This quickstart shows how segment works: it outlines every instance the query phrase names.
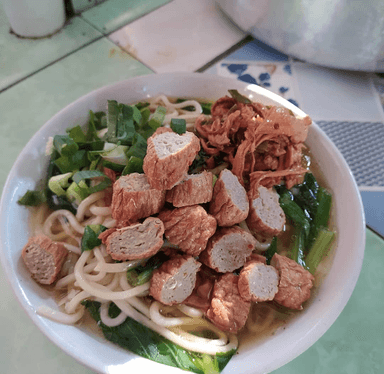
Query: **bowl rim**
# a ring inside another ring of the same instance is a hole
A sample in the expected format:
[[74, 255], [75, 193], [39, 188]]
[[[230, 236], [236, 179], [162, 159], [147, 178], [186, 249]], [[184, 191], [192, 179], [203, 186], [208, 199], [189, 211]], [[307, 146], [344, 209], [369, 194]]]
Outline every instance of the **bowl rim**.
[[[197, 73], [164, 73], [140, 76], [106, 85], [84, 95], [66, 106], [58, 112], [41, 127], [36, 132], [20, 152], [9, 173], [4, 186], [0, 202], [0, 217], [4, 217], [12, 182], [15, 175], [15, 171], [22, 161], [26, 152], [45, 130], [51, 127], [62, 115], [76, 107], [81, 105], [91, 99], [128, 86], [133, 83], [148, 82], [151, 86], [151, 82], [172, 79], [178, 80], [185, 79], [225, 83], [228, 87], [235, 86], [239, 89], [244, 89], [248, 95], [252, 96], [252, 93], [263, 96], [291, 110], [296, 116], [305, 117], [305, 113], [294, 105], [281, 97], [259, 86], [233, 80], [233, 78], [225, 78], [213, 75]], [[365, 219], [362, 201], [356, 182], [344, 158], [341, 153], [323, 131], [314, 122], [311, 129], [316, 135], [327, 140], [329, 151], [335, 155], [344, 169], [348, 170], [347, 177], [354, 198], [354, 203], [358, 209], [357, 221], [359, 242], [355, 245], [361, 247], [359, 260], [355, 263], [354, 272], [343, 289], [344, 297], [342, 302], [336, 302], [327, 319], [319, 321], [302, 340], [299, 347], [294, 345], [272, 363], [263, 367], [264, 371], [274, 370], [289, 362], [302, 353], [319, 339], [335, 321], [344, 308], [354, 289], [361, 270], [365, 244]], [[15, 281], [12, 267], [5, 254], [4, 233], [4, 224], [0, 229], [0, 259], [8, 281], [19, 303], [27, 314], [44, 335], [69, 355], [87, 367], [105, 374], [107, 366], [101, 368], [86, 357], [82, 356], [66, 343], [54, 336], [46, 324], [42, 323], [42, 317], [37, 315], [32, 305], [28, 304], [20, 285]], [[159, 370], [159, 365], [143, 358], [139, 358], [138, 369], [144, 363], [140, 360], [145, 360], [145, 365], [153, 366], [154, 370]], [[238, 359], [235, 367], [245, 373], [252, 372], [252, 368], [246, 365], [241, 365]], [[223, 373], [229, 371], [234, 358], [231, 359]], [[166, 366], [167, 372], [173, 369], [180, 373], [179, 369], [176, 369]], [[84, 109], [88, 113], [89, 107]]]

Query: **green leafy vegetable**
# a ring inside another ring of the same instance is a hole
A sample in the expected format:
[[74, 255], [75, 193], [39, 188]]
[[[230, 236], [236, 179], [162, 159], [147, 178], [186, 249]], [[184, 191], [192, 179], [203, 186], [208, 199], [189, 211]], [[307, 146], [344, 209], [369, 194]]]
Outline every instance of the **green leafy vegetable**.
[[273, 238], [270, 245], [264, 254], [267, 260], [267, 264], [270, 264], [270, 262], [274, 254], [277, 253], [277, 237], [273, 237]]
[[[100, 303], [87, 300], [82, 302], [101, 328], [106, 339], [143, 357], [162, 364], [201, 374], [213, 373], [211, 370], [222, 371], [236, 351], [235, 349], [225, 354], [217, 354], [216, 356], [190, 352], [166, 339], [157, 333], [137, 322], [129, 317], [121, 324], [115, 327], [109, 327], [103, 324], [100, 319]], [[118, 312], [118, 308], [112, 303], [108, 313], [111, 318], [115, 317]]]
[[291, 250], [291, 258], [299, 264], [305, 268], [306, 268], [306, 264], [304, 259], [305, 257], [305, 231], [300, 227], [296, 227], [294, 237], [293, 244]]
[[241, 103], [246, 104], [251, 104], [252, 102], [251, 100], [246, 97], [242, 95], [236, 90], [232, 89], [233, 90], [228, 90], [228, 91], [232, 97], [232, 98]]
[[279, 201], [281, 207], [286, 215], [293, 221], [295, 225], [303, 228], [307, 239], [310, 228], [310, 223], [308, 219], [303, 211], [298, 204], [293, 201], [293, 196], [289, 191], [285, 191], [280, 197]]
[[186, 120], [184, 119], [171, 119], [171, 121], [170, 126], [173, 131], [180, 135], [185, 133], [186, 131]]
[[127, 272], [127, 279], [129, 283], [133, 286], [138, 286], [148, 282], [151, 278], [153, 271], [161, 266], [169, 257], [163, 252], [159, 252], [147, 260], [145, 264], [137, 266], [133, 269], [129, 269]]
[[317, 205], [316, 211], [314, 215], [307, 243], [308, 246], [312, 245], [319, 232], [320, 228], [327, 228], [330, 216], [332, 200], [332, 195], [324, 188], [320, 187], [318, 190], [317, 197], [318, 204]]
[[211, 157], [211, 156], [206, 153], [202, 147], [199, 152], [190, 166], [188, 172], [188, 174], [195, 174], [201, 171], [201, 170], [206, 164], [206, 160]]
[[303, 183], [294, 187], [293, 196], [294, 200], [303, 210], [312, 220], [316, 214], [318, 203], [317, 197], [319, 186], [313, 174], [311, 173], [306, 173]]
[[45, 192], [44, 190], [40, 191], [29, 190], [18, 200], [18, 204], [26, 206], [37, 206], [47, 201], [47, 197]]
[[91, 250], [96, 247], [100, 245], [101, 245], [102, 241], [98, 238], [99, 234], [108, 229], [106, 227], [102, 225], [87, 225], [85, 227], [83, 236], [81, 240], [81, 251], [83, 252], [89, 250]]
[[314, 274], [318, 265], [319, 265], [321, 261], [327, 254], [336, 235], [335, 232], [329, 230], [325, 228], [320, 228], [317, 236], [312, 247], [310, 249], [305, 261], [308, 269], [312, 274]]
[[49, 190], [47, 189], [48, 191], [47, 196], [48, 194], [47, 201], [48, 205], [51, 210], [57, 210], [64, 209], [69, 211], [74, 214], [76, 214], [76, 210], [72, 203], [68, 200], [66, 196], [58, 196], [54, 194]]

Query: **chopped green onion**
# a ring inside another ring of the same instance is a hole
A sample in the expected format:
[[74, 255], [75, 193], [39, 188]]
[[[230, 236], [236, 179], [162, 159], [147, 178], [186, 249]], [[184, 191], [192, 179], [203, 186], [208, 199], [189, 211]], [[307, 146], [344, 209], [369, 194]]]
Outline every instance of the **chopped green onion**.
[[174, 118], [171, 120], [170, 126], [172, 130], [176, 133], [180, 135], [185, 133], [186, 131], [186, 119]]
[[98, 170], [83, 170], [85, 171], [80, 171], [75, 173], [72, 180], [78, 184], [80, 184], [81, 181], [94, 178], [97, 177], [103, 177], [107, 178], [105, 174], [102, 172]]
[[74, 203], [77, 205], [79, 205], [81, 201], [85, 199], [89, 194], [87, 190], [89, 188], [83, 180], [80, 184], [80, 185], [75, 182], [74, 182], [67, 188], [66, 193], [66, 197], [70, 203]]
[[209, 115], [211, 114], [211, 110], [212, 104], [211, 102], [203, 102], [201, 103], [200, 103], [202, 108], [203, 114]]
[[135, 123], [140, 124], [142, 120], [142, 114], [140, 110], [136, 106], [132, 106], [133, 110], [132, 119], [133, 117], [134, 122], [137, 122]]
[[70, 172], [68, 173], [62, 174], [54, 176], [51, 177], [48, 182], [48, 186], [50, 190], [58, 196], [61, 196], [66, 195], [66, 191], [64, 189], [70, 186], [69, 180], [72, 176], [73, 174], [74, 173]]
[[146, 140], [143, 136], [138, 133], [137, 132], [133, 141], [133, 145], [130, 148], [126, 153], [127, 158], [129, 158], [132, 156], [139, 158], [144, 159], [147, 149], [147, 142]]
[[[106, 188], [111, 185], [111, 181], [105, 174], [98, 170], [85, 170], [74, 173], [73, 180], [79, 186], [82, 191], [78, 193], [81, 196], [86, 196], [82, 198], [84, 198], [88, 196], [93, 193], [100, 191]], [[86, 185], [85, 180], [94, 178], [98, 178], [103, 176], [103, 180], [95, 186], [89, 187]]]
[[103, 162], [103, 167], [109, 168], [110, 169], [116, 172], [120, 173], [124, 170], [125, 166], [123, 165], [114, 163], [104, 159]]
[[84, 150], [80, 150], [76, 152], [75, 153], [68, 156], [64, 155], [56, 159], [55, 160], [54, 162], [58, 168], [59, 168], [61, 173], [65, 173], [75, 171], [73, 170], [78, 170], [87, 166], [89, 162], [87, 156], [87, 152]]
[[66, 130], [68, 134], [73, 140], [74, 142], [79, 143], [86, 143], [87, 141], [87, 137], [84, 133], [81, 127], [79, 125], [72, 128]]
[[141, 120], [139, 124], [140, 127], [147, 123], [149, 119], [151, 113], [149, 108], [145, 108], [141, 110]]
[[100, 155], [103, 159], [113, 163], [116, 164], [124, 165], [126, 164], [128, 159], [126, 155], [127, 150], [128, 151], [129, 147], [127, 146], [111, 143], [106, 142], [104, 145], [104, 149], [101, 151], [89, 152], [91, 153]]
[[134, 125], [133, 114], [134, 116], [134, 111], [133, 107], [124, 104], [120, 104], [113, 100], [108, 100], [107, 115], [107, 124], [108, 130], [106, 134], [103, 139], [111, 143], [116, 143], [120, 142], [120, 144], [125, 145], [131, 145], [136, 130]]
[[143, 173], [143, 160], [144, 159], [133, 156], [131, 156], [128, 161], [126, 166], [125, 167], [122, 172], [122, 175], [125, 175], [133, 173]]
[[101, 111], [97, 112], [92, 112], [94, 111], [90, 110], [89, 115], [90, 119], [89, 120], [89, 124], [93, 131], [94, 130], [99, 130], [103, 129], [107, 127], [107, 118], [106, 113]]
[[155, 130], [162, 125], [166, 114], [166, 108], [161, 106], [158, 106], [155, 111], [151, 119], [149, 120], [148, 125], [154, 130]]
[[135, 105], [137, 109], [139, 109], [141, 111], [149, 106], [151, 104], [148, 102], [140, 102]]
[[70, 156], [77, 152], [79, 148], [79, 147], [75, 141], [68, 135], [55, 135], [53, 139], [53, 144], [56, 150], [63, 156]]
[[228, 90], [228, 91], [232, 97], [232, 98], [241, 103], [246, 104], [250, 104], [253, 102], [246, 97], [242, 95], [236, 90], [232, 89], [233, 90]]
[[316, 272], [317, 267], [325, 256], [326, 256], [336, 235], [335, 232], [329, 230], [325, 228], [320, 228], [317, 236], [305, 259], [306, 265], [309, 271], [313, 274]]
[[18, 204], [26, 206], [37, 206], [47, 201], [47, 197], [45, 193], [45, 191], [39, 191], [29, 190], [18, 200]]

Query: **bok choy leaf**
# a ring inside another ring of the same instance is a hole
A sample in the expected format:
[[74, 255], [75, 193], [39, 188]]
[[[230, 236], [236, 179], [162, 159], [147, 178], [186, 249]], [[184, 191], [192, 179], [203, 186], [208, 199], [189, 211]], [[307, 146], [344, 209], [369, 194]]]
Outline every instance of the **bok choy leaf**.
[[[100, 303], [87, 300], [82, 302], [101, 328], [106, 339], [140, 356], [162, 364], [175, 367], [200, 374], [216, 373], [222, 371], [236, 351], [235, 349], [225, 354], [212, 355], [190, 352], [166, 339], [154, 331], [139, 323], [129, 317], [121, 324], [115, 327], [108, 327], [101, 322], [100, 315]], [[112, 318], [117, 316], [120, 312], [118, 307], [112, 303], [109, 309], [109, 316]]]

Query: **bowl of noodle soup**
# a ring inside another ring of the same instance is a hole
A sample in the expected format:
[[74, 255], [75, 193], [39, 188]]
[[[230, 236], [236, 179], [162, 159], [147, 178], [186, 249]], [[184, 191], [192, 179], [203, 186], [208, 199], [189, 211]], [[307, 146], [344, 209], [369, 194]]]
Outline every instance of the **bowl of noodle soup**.
[[[34, 282], [21, 260], [21, 250], [38, 227], [39, 218], [31, 210], [17, 204], [18, 199], [29, 189], [34, 190], [44, 178], [47, 168], [46, 145], [49, 138], [57, 134], [64, 134], [67, 127], [88, 123], [89, 111], [105, 111], [107, 100], [115, 100], [120, 103], [131, 104], [155, 98], [165, 106], [167, 98], [192, 98], [213, 101], [227, 94], [228, 89], [234, 89], [254, 102], [287, 107], [298, 117], [305, 117], [305, 113], [282, 98], [260, 87], [229, 79], [209, 75], [184, 73], [174, 73], [144, 76], [116, 83], [99, 89], [80, 98], [59, 112], [40, 129], [27, 144], [17, 159], [6, 181], [1, 200], [1, 260], [9, 281], [17, 298], [31, 319], [48, 338], [72, 357], [93, 370], [102, 373], [115, 373], [130, 370], [156, 370], [163, 373], [182, 372], [178, 369], [160, 364], [140, 357], [105, 340], [102, 335], [82, 322], [72, 325], [73, 320], [58, 322], [44, 316], [59, 310], [51, 287], [43, 287]], [[332, 224], [337, 234], [331, 255], [321, 265], [321, 276], [316, 279], [313, 295], [303, 310], [293, 316], [284, 326], [253, 338], [249, 335], [240, 338], [238, 353], [230, 360], [223, 372], [254, 373], [264, 373], [277, 369], [302, 353], [318, 340], [338, 317], [349, 299], [357, 281], [363, 260], [365, 240], [365, 223], [360, 195], [352, 174], [341, 154], [318, 126], [313, 123], [310, 127], [306, 144], [309, 148], [319, 171], [319, 177], [333, 195]], [[83, 272], [86, 267], [94, 269], [102, 263], [105, 254], [101, 250], [95, 251], [93, 264], [89, 253], [76, 263], [77, 271]], [[120, 294], [114, 297], [116, 304], [123, 310], [122, 300], [131, 292], [122, 278], [116, 277], [108, 283], [120, 283]], [[84, 213], [99, 196], [95, 193], [76, 214], [80, 221], [84, 221]], [[125, 264], [105, 264], [105, 269], [113, 265], [112, 273], [123, 272], [127, 269]], [[97, 287], [94, 291], [100, 299], [107, 298], [105, 288]], [[73, 299], [65, 308], [73, 312], [79, 302]], [[187, 126], [195, 120], [195, 115], [186, 114]], [[82, 299], [89, 290], [86, 282], [82, 285], [84, 294], [77, 298]], [[93, 211], [96, 216], [104, 215], [102, 207]], [[146, 291], [149, 287], [145, 286], [134, 291], [138, 294]], [[104, 321], [108, 321], [108, 313], [101, 308], [100, 313], [104, 315]], [[151, 312], [156, 315], [156, 304]], [[78, 227], [79, 234], [85, 227]], [[73, 223], [74, 231], [78, 223]], [[74, 320], [81, 318], [74, 315]]]

